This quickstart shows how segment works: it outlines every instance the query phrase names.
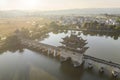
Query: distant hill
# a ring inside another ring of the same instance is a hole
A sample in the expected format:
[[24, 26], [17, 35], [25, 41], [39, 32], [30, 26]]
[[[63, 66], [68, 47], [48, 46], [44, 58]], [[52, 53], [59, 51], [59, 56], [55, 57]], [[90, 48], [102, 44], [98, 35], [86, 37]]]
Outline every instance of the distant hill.
[[78, 15], [83, 14], [81, 15], [87, 14], [91, 14], [89, 15], [96, 14], [118, 14], [119, 16], [120, 12], [120, 8], [93, 8], [89, 9], [75, 9], [63, 10], [49, 11], [26, 11], [14, 10], [4, 11], [0, 11], [0, 17], [14, 17], [29, 16], [33, 16], [48, 15], [67, 15], [71, 14]]
[[90, 9], [73, 9], [65, 10], [51, 11], [47, 11], [44, 13], [49, 14], [120, 14], [120, 8], [92, 8]]

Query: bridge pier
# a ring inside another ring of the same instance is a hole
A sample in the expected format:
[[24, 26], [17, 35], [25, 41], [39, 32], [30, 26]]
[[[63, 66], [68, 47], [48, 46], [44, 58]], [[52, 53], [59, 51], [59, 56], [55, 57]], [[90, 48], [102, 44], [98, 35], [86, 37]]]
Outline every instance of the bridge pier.
[[47, 49], [45, 48], [43, 48], [43, 52], [46, 53], [47, 51]]
[[50, 49], [48, 47], [48, 54], [47, 52], [48, 56], [50, 53]]
[[120, 72], [120, 70], [116, 68], [115, 67], [112, 71], [113, 78], [114, 77], [115, 77], [119, 76]]
[[58, 49], [56, 52], [56, 56], [60, 56], [61, 53]]
[[53, 56], [56, 57], [56, 50], [54, 50]]
[[75, 67], [79, 67], [81, 64], [77, 61], [72, 61], [73, 66]]
[[88, 69], [92, 69], [93, 67], [93, 62], [89, 60], [86, 60], [88, 68]]
[[58, 56], [57, 50], [54, 50], [54, 56], [53, 54], [54, 57]]
[[44, 47], [43, 49], [42, 47], [42, 53], [46, 52], [45, 51]]
[[60, 57], [60, 61], [62, 62], [67, 61], [68, 58], [61, 56]]
[[103, 73], [104, 71], [104, 67], [100, 67], [99, 70], [100, 73]]

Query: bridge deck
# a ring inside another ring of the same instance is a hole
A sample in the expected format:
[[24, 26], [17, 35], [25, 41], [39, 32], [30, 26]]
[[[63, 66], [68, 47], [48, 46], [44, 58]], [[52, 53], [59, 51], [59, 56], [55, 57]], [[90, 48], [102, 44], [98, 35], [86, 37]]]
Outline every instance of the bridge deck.
[[57, 47], [46, 44], [40, 43], [33, 40], [23, 39], [22, 38], [21, 42], [23, 45], [30, 46], [42, 47], [49, 48], [56, 49], [56, 50], [60, 48], [57, 48]]
[[88, 59], [96, 62], [108, 65], [119, 68], [120, 70], [120, 64], [109, 61], [97, 58], [87, 55], [84, 55], [84, 59]]

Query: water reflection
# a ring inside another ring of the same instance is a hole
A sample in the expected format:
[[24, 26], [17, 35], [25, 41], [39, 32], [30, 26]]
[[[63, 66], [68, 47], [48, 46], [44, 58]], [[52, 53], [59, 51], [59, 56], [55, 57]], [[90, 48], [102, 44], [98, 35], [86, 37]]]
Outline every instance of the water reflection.
[[70, 60], [67, 61], [61, 64], [60, 61], [59, 61], [54, 58], [48, 57], [50, 56], [45, 56], [42, 54], [38, 52], [33, 51], [26, 49], [24, 49], [22, 53], [18, 51], [14, 52], [7, 51], [0, 55], [0, 65], [1, 63], [0, 70], [0, 80], [89, 80], [102, 80], [110, 80], [110, 79], [102, 77], [98, 76], [100, 75], [95, 75], [95, 73], [92, 73], [91, 75], [91, 71], [89, 72], [85, 70], [83, 65], [77, 68], [74, 68]]
[[[52, 58], [48, 56], [42, 55], [42, 53], [26, 49], [21, 45], [18, 43], [20, 43], [16, 36], [11, 36], [13, 37], [8, 37], [6, 41], [5, 41], [1, 50], [0, 61], [0, 80], [113, 80], [115, 79], [111, 78], [99, 75], [99, 74], [93, 71], [89, 71], [85, 69], [84, 70], [84, 65], [81, 66], [77, 68], [74, 68], [70, 60], [61, 64], [59, 61], [54, 58]], [[97, 56], [111, 58], [111, 57], [115, 58], [112, 60], [116, 60], [119, 61], [119, 56], [120, 58], [119, 51], [119, 44], [120, 39], [116, 40], [116, 42], [114, 42], [114, 40], [110, 38], [106, 39], [105, 37], [93, 36], [92, 37], [89, 33], [89, 36], [85, 36], [84, 33], [84, 32], [80, 34], [81, 31], [72, 31], [73, 32], [79, 36], [77, 37], [81, 36], [83, 39], [87, 39], [88, 44], [87, 45], [91, 47], [87, 50], [86, 54], [90, 54], [93, 56], [95, 53], [95, 56]], [[61, 39], [65, 37], [71, 35], [71, 31], [67, 31], [62, 31], [62, 34], [60, 31], [59, 34], [49, 33], [49, 36], [45, 36], [49, 38], [47, 38], [42, 41], [42, 42], [46, 43], [50, 44], [58, 46], [63, 45], [59, 42], [64, 40]], [[113, 54], [109, 52], [111, 52], [112, 51], [107, 52], [108, 50], [109, 49], [105, 50], [104, 49], [104, 45], [106, 49], [107, 47], [114, 52], [117, 52]], [[117, 46], [118, 47], [114, 49], [115, 46]], [[92, 53], [91, 51], [93, 51], [94, 52], [93, 54]], [[95, 52], [97, 52], [96, 55]], [[100, 50], [102, 49], [103, 51]], [[101, 48], [102, 46], [103, 48]]]
[[94, 36], [98, 36], [105, 37], [103, 36], [108, 37], [110, 37], [114, 39], [114, 40], [118, 40], [118, 39], [120, 36], [120, 32], [103, 32], [91, 31], [83, 31], [83, 34], [87, 36], [87, 35]]
[[2, 42], [2, 47], [0, 49], [0, 53], [7, 52], [5, 51], [17, 52], [15, 51], [23, 52], [23, 47], [20, 43], [20, 40], [16, 37], [18, 36], [13, 35], [11, 36], [9, 36], [6, 40]]
[[[84, 66], [82, 64], [80, 67], [74, 68], [71, 62], [71, 60], [69, 60], [67, 61], [62, 63], [60, 67], [60, 69], [65, 75], [69, 76], [69, 79], [71, 80], [73, 79], [74, 77], [74, 80], [76, 80], [81, 79], [84, 74]], [[72, 79], [71, 79], [71, 78], [72, 78]]]
[[[84, 35], [87, 36], [87, 35], [94, 36], [99, 36], [104, 37], [102, 36], [109, 37], [110, 37], [114, 39], [114, 40], [118, 40], [118, 39], [120, 36], [120, 32], [111, 32], [97, 31], [91, 31], [87, 30], [89, 31], [81, 30]], [[56, 31], [52, 31], [53, 33], [58, 34], [64, 32], [65, 34], [69, 32], [70, 30], [54, 30]], [[76, 32], [75, 30], [74, 30], [73, 30], [70, 31]], [[79, 33], [76, 35], [80, 35], [80, 33]], [[78, 32], [79, 32], [79, 31], [78, 30]]]
[[14, 55], [13, 52], [6, 51], [8, 52], [4, 52], [1, 56], [0, 54], [0, 65], [1, 63], [0, 70], [0, 80], [30, 80], [28, 79], [29, 67], [26, 61], [22, 56], [23, 55], [17, 54], [20, 52], [14, 52]]

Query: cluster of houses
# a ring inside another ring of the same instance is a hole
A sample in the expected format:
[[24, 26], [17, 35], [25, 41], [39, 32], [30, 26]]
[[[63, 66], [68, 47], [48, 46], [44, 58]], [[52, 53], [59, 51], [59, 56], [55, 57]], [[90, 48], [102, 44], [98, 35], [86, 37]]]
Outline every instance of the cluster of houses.
[[57, 23], [62, 24], [60, 25], [65, 25], [78, 24], [80, 25], [86, 22], [86, 23], [95, 22], [96, 21], [98, 23], [109, 25], [118, 25], [119, 24], [116, 20], [116, 18], [111, 18], [113, 17], [109, 18], [108, 18], [104, 16], [101, 17], [97, 16], [74, 16], [70, 15], [72, 16], [55, 16], [50, 18], [55, 21]]

